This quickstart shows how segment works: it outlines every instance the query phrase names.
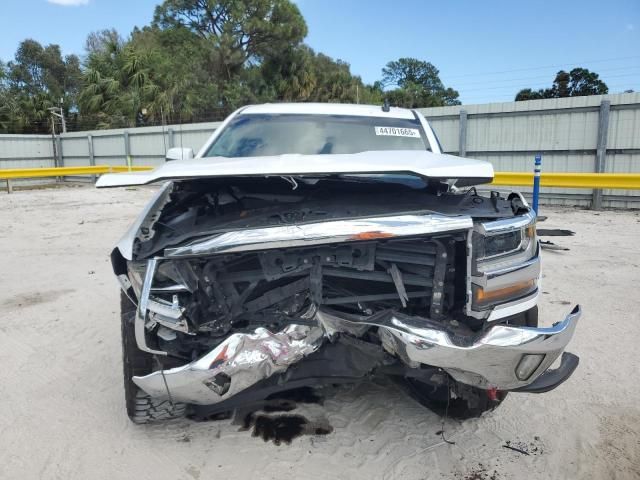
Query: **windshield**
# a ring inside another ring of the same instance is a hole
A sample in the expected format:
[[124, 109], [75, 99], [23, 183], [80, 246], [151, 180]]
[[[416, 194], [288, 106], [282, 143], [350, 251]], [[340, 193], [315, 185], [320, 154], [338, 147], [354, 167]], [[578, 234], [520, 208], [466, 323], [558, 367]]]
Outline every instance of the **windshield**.
[[231, 121], [207, 151], [206, 157], [222, 156], [229, 157], [266, 156], [289, 154], [350, 154], [369, 151], [410, 150], [431, 150], [424, 131], [418, 119], [404, 119], [377, 117], [293, 114], [240, 114]]

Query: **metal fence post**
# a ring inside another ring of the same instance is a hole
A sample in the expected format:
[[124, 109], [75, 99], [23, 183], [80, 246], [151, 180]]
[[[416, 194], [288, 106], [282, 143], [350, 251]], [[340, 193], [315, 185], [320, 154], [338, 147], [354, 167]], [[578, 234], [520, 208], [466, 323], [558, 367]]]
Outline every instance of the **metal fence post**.
[[466, 156], [466, 150], [467, 128], [467, 113], [465, 109], [461, 109], [459, 113], [459, 140], [458, 155], [463, 157]]
[[[93, 138], [90, 132], [87, 136], [88, 145], [89, 161], [90, 166], [95, 166], [95, 160], [94, 151]], [[95, 183], [97, 178], [95, 174], [91, 176], [93, 182]]]
[[[64, 167], [64, 161], [61, 136], [59, 133], [56, 137], [56, 148], [58, 156], [58, 166], [60, 167]], [[60, 182], [64, 180], [64, 178], [62, 177], [56, 177], [56, 181]]]
[[174, 140], [174, 132], [173, 128], [168, 128], [167, 133], [168, 131], [168, 144], [169, 148], [174, 148], [175, 143]]
[[533, 196], [532, 207], [537, 216], [539, 207], [540, 183], [540, 176], [541, 172], [542, 156], [540, 153], [535, 156], [534, 171], [534, 175]]
[[57, 135], [56, 138], [56, 146], [58, 157], [58, 166], [60, 167], [64, 167], [64, 161], [62, 145], [61, 135]]
[[128, 130], [123, 133], [124, 147], [125, 149], [126, 163], [129, 168], [129, 171], [131, 171], [132, 161], [130, 154], [130, 149], [129, 134]]
[[[603, 173], [605, 170], [607, 147], [608, 128], [609, 122], [610, 104], [610, 100], [603, 100], [600, 105], [598, 120], [597, 142], [595, 164], [594, 173]], [[602, 189], [594, 189], [593, 192], [592, 205], [592, 209], [597, 210], [602, 208]]]

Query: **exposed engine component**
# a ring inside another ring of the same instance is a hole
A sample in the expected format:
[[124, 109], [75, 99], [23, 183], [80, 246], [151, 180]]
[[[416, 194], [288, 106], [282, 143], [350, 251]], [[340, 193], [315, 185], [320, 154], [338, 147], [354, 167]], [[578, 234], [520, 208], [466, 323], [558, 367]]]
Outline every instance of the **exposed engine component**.
[[[278, 331], [290, 323], [309, 323], [313, 312], [320, 306], [326, 306], [350, 314], [371, 315], [382, 310], [391, 309], [408, 314], [425, 316], [436, 319], [453, 311], [456, 306], [455, 287], [456, 269], [465, 264], [456, 261], [456, 251], [463, 249], [464, 234], [425, 238], [356, 242], [316, 247], [217, 255], [206, 258], [183, 260], [164, 260], [159, 264], [149, 306], [152, 313], [150, 318], [162, 326], [184, 334], [198, 333], [198, 339], [206, 341], [203, 347], [210, 348], [217, 338], [232, 332], [263, 327]], [[197, 338], [186, 341], [191, 349]], [[191, 352], [181, 351], [186, 356]]]

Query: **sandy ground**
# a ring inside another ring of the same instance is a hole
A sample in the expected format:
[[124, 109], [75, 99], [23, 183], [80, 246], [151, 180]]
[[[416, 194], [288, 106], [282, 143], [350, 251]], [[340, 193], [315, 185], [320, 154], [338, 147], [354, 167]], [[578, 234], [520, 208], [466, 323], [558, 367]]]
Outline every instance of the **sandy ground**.
[[[544, 208], [545, 226], [575, 229], [576, 237], [551, 239], [572, 249], [568, 252], [545, 252], [541, 317], [547, 325], [563, 317], [577, 302], [585, 311], [570, 349], [581, 357], [580, 367], [571, 379], [557, 390], [543, 395], [511, 394], [498, 410], [474, 421], [446, 421], [445, 432], [454, 445], [444, 443], [438, 433], [443, 421], [386, 382], [324, 390], [324, 404], [304, 406], [304, 415], [325, 419], [334, 429], [327, 436], [302, 436], [280, 447], [241, 430], [232, 420], [200, 422], [184, 420], [153, 426], [134, 426], [124, 414], [117, 288], [107, 256], [112, 246], [149, 197], [152, 190], [96, 190], [85, 187], [0, 194], [0, 479], [177, 479], [200, 480], [219, 478], [401, 478], [405, 479], [640, 478], [640, 328], [640, 214], [627, 212], [599, 212]], [[504, 448], [506, 441], [529, 452], [529, 456]]]

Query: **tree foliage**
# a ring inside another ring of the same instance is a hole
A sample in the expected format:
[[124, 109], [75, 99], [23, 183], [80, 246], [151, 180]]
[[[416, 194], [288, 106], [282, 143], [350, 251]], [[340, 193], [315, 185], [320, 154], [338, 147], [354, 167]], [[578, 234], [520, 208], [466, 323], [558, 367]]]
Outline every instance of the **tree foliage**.
[[364, 84], [359, 76], [352, 75], [349, 64], [340, 60], [335, 60], [324, 54], [315, 52], [306, 45], [300, 45], [271, 58], [261, 65], [260, 72], [262, 80], [267, 88], [266, 94], [271, 88], [271, 94], [279, 101], [335, 102], [350, 103], [380, 103], [382, 99], [381, 92]]
[[166, 0], [155, 9], [153, 26], [165, 30], [185, 28], [207, 42], [211, 55], [211, 65], [228, 81], [233, 79], [248, 62], [257, 63], [277, 54], [284, 49], [300, 43], [307, 33], [306, 24], [296, 5], [288, 0]]
[[[50, 108], [62, 105], [70, 129], [129, 127], [145, 124], [178, 123], [221, 119], [237, 108], [250, 103], [287, 101], [296, 102], [332, 102], [380, 104], [386, 100], [392, 105], [411, 108], [460, 104], [458, 91], [443, 84], [438, 69], [430, 62], [413, 58], [400, 58], [385, 64], [380, 80], [368, 85], [351, 72], [349, 64], [314, 50], [302, 43], [308, 28], [297, 6], [290, 0], [165, 0], [156, 7], [151, 24], [134, 30], [124, 39], [114, 28], [88, 34], [82, 65], [77, 55], [63, 56], [58, 45], [42, 45], [29, 38], [20, 44], [13, 60], [0, 64], [0, 132], [50, 132]], [[569, 72], [558, 72], [550, 89], [522, 89], [515, 100], [550, 98], [609, 93], [606, 85], [595, 72], [577, 67]]]
[[[348, 63], [315, 51], [303, 43], [308, 28], [297, 6], [290, 0], [164, 0], [156, 7], [152, 23], [122, 36], [112, 28], [88, 34], [82, 63], [77, 55], [63, 56], [58, 45], [40, 45], [37, 41], [28, 39], [21, 43], [13, 59], [0, 65], [0, 132], [50, 132], [51, 108], [62, 104], [70, 129], [129, 127], [145, 124], [176, 123], [219, 120], [241, 106], [252, 103], [288, 101], [295, 102], [335, 102], [381, 104], [386, 100], [392, 105], [413, 108], [455, 105], [460, 103], [458, 90], [444, 85], [437, 67], [427, 61], [414, 58], [400, 58], [385, 64], [380, 80], [368, 85], [352, 72]], [[608, 92], [607, 86], [595, 73], [583, 68], [576, 68], [568, 72], [559, 71], [549, 89], [523, 89], [517, 95], [516, 100], [600, 94]]]
[[392, 104], [408, 108], [427, 107], [451, 105], [460, 105], [458, 92], [454, 89], [445, 87], [439, 76], [439, 70], [431, 63], [413, 58], [401, 58], [396, 61], [389, 62], [382, 71], [382, 85], [387, 86], [394, 86], [398, 88], [388, 92], [387, 97]]
[[515, 101], [531, 100], [549, 98], [558, 98], [580, 96], [608, 94], [608, 87], [599, 77], [599, 75], [584, 68], [575, 68], [568, 72], [561, 70], [557, 74], [551, 87], [546, 89], [533, 90], [529, 88], [520, 90], [515, 97]]
[[135, 125], [139, 112], [144, 111], [148, 122], [178, 122], [218, 119], [247, 103], [274, 99], [275, 90], [261, 80], [262, 66], [274, 64], [272, 58], [297, 47], [306, 34], [306, 25], [296, 6], [287, 0], [166, 0], [156, 8], [153, 22], [150, 26], [134, 30], [127, 42], [118, 42], [119, 36], [111, 30], [90, 35], [87, 45], [88, 55], [86, 63], [85, 84], [80, 103], [81, 111], [90, 116], [98, 126]]
[[135, 31], [125, 43], [115, 31], [108, 30], [91, 34], [88, 38], [84, 77], [85, 86], [80, 97], [80, 108], [86, 123], [99, 127], [134, 126], [140, 111], [145, 111], [148, 123], [167, 123], [219, 119], [241, 106], [251, 103], [272, 101], [365, 102], [382, 103], [382, 90], [365, 85], [359, 77], [352, 75], [349, 64], [316, 52], [300, 42], [306, 33], [306, 25], [296, 6], [287, 0], [168, 0], [157, 7], [152, 25]]
[[62, 106], [68, 116], [72, 116], [81, 85], [80, 59], [75, 55], [62, 56], [59, 45], [43, 46], [35, 40], [26, 39], [19, 46], [14, 60], [0, 66], [0, 127], [3, 131], [24, 132], [49, 132], [48, 122], [50, 114], [48, 109], [54, 106]]
[[134, 31], [129, 41], [121, 42], [118, 37], [109, 35], [88, 51], [84, 74], [84, 86], [79, 99], [80, 108], [86, 118], [84, 122], [93, 122], [99, 127], [135, 126], [139, 112], [146, 112], [147, 119], [151, 122], [174, 118], [176, 112], [183, 112], [188, 118], [191, 105], [187, 105], [186, 98], [199, 92], [189, 87], [194, 83], [193, 72], [197, 72], [197, 46], [178, 32], [170, 32], [172, 35], [150, 28]]

